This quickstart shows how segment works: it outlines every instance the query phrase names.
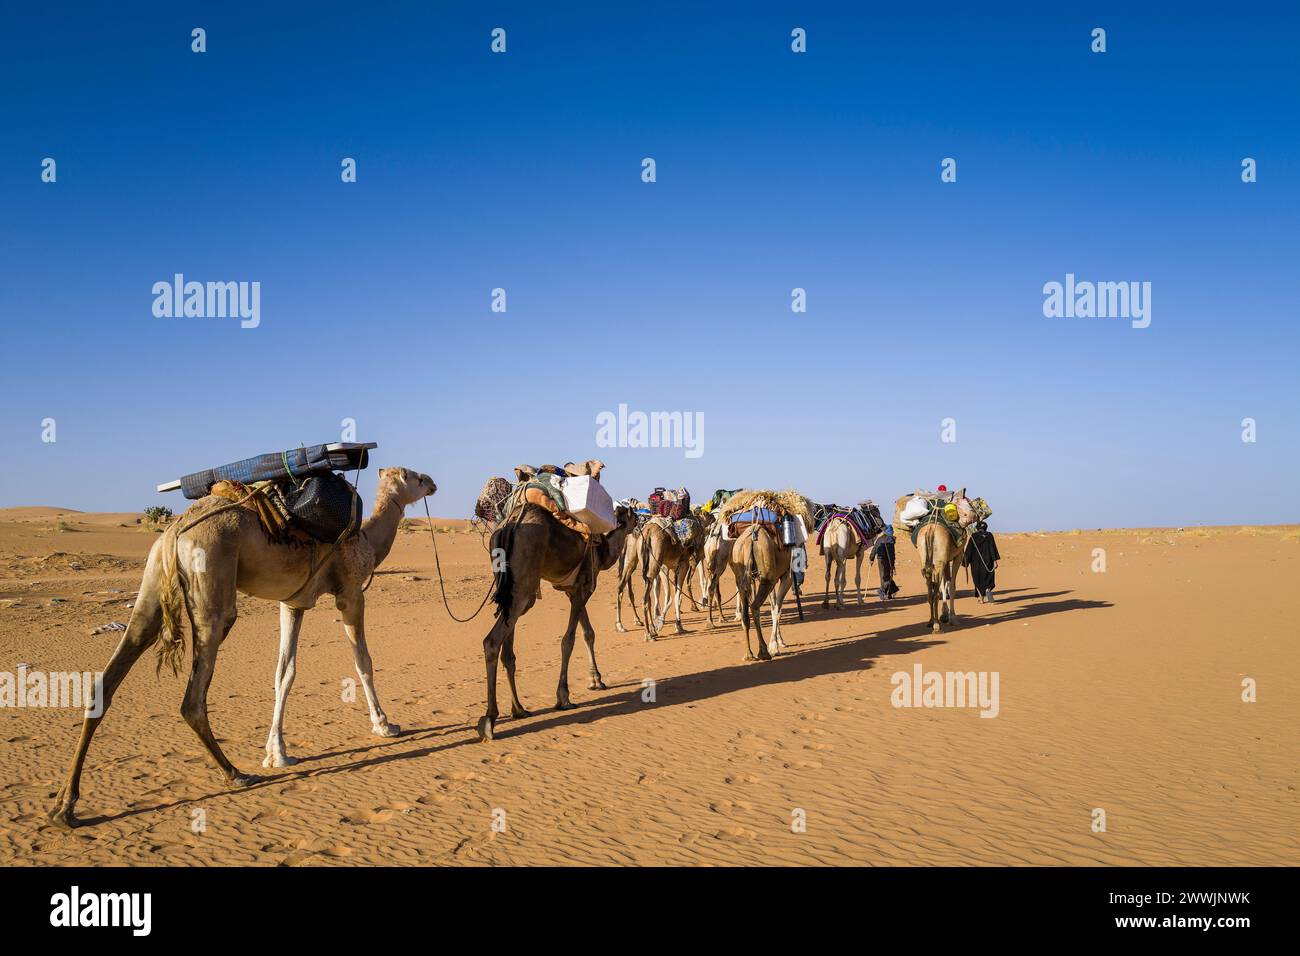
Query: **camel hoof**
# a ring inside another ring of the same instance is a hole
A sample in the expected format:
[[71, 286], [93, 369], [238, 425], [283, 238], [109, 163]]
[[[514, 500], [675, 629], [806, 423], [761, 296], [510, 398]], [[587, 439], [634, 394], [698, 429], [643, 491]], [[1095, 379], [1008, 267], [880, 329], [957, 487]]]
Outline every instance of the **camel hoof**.
[[675, 634], [682, 635], [689, 633], [684, 627], [677, 626]]
[[494, 739], [494, 726], [495, 720], [484, 715], [478, 723], [477, 730], [481, 741], [490, 741]]
[[743, 659], [746, 662], [752, 662], [756, 660], [756, 659], [752, 653], [747, 653]]
[[69, 807], [59, 807], [48, 813], [48, 819], [51, 824], [65, 831], [70, 831], [76, 828], [79, 824], [74, 815], [73, 810]]
[[284, 754], [274, 755], [268, 754], [261, 765], [265, 768], [281, 768], [293, 766], [299, 763], [299, 759]]
[[523, 719], [532, 716], [532, 712], [524, 708], [521, 707], [517, 708], [512, 708], [511, 715], [513, 719]]
[[620, 623], [616, 623], [615, 628], [616, 632], [621, 633], [626, 633], [626, 628]]
[[556, 711], [562, 711], [571, 709], [575, 709], [576, 706], [570, 701], [561, 701], [557, 700], [555, 707]]
[[936, 623], [931, 626], [932, 628], [932, 633], [936, 634], [941, 633], [941, 628], [940, 624]]
[[229, 782], [232, 786], [244, 788], [258, 783], [263, 779], [260, 776], [236, 771], [229, 779]]
[[385, 724], [377, 727], [372, 727], [372, 732], [377, 736], [389, 738], [400, 736], [400, 726], [387, 721]]
[[597, 679], [588, 684], [588, 690], [607, 690], [608, 688], [602, 680]]

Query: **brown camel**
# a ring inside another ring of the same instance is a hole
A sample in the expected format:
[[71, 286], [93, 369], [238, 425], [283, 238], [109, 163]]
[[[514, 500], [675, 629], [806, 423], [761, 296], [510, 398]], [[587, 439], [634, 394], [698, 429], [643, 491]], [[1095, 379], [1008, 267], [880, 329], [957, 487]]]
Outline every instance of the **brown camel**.
[[[618, 563], [618, 575], [616, 593], [616, 631], [625, 634], [627, 630], [621, 619], [621, 608], [623, 596], [626, 591], [635, 618], [636, 614], [635, 603], [636, 599], [633, 580], [634, 576], [641, 566], [642, 525], [633, 529], [626, 538]], [[661, 602], [665, 607], [669, 599], [669, 583], [666, 570], [661, 569], [658, 582], [659, 588], [655, 593], [656, 609]], [[638, 618], [638, 625], [642, 624]]]
[[579, 622], [582, 626], [590, 662], [590, 690], [606, 689], [594, 658], [595, 634], [585, 607], [596, 587], [598, 573], [615, 565], [626, 538], [635, 526], [635, 514], [621, 505], [616, 510], [616, 528], [605, 535], [586, 536], [560, 522], [546, 507], [530, 502], [493, 534], [491, 545], [505, 555], [504, 568], [495, 572], [497, 618], [483, 642], [487, 682], [487, 711], [477, 726], [481, 739], [493, 740], [498, 711], [496, 696], [497, 662], [503, 663], [512, 696], [512, 717], [519, 718], [529, 716], [519, 699], [515, 679], [514, 631], [521, 617], [532, 607], [543, 579], [568, 595], [571, 606], [568, 624], [562, 639], [556, 710], [572, 708], [568, 685], [568, 666]]
[[[930, 616], [929, 623], [933, 633], [940, 633], [942, 623], [956, 625], [955, 602], [957, 586], [957, 576], [964, 554], [966, 538], [965, 529], [977, 519], [963, 488], [952, 497], [959, 513], [958, 525], [963, 531], [960, 541], [956, 540], [946, 525], [934, 517], [923, 519], [923, 524], [917, 533], [916, 543], [926, 584]], [[901, 512], [912, 495], [903, 495], [896, 503], [896, 516]], [[902, 527], [897, 517], [895, 526]]]
[[[723, 536], [725, 522], [717, 521], [708, 530], [703, 546], [701, 567], [705, 577], [705, 584], [702, 588], [709, 617], [709, 627], [715, 627], [713, 611], [715, 603], [719, 613], [725, 619], [724, 603], [721, 594], [721, 583], [722, 577], [729, 567], [734, 541]], [[742, 616], [739, 603], [738, 603], [732, 620], [739, 622]]]
[[671, 588], [670, 594], [674, 595], [675, 627], [678, 634], [686, 633], [681, 621], [681, 603], [683, 587], [689, 576], [691, 546], [680, 541], [671, 529], [652, 519], [641, 530], [640, 566], [645, 587], [643, 603], [644, 624], [647, 641], [655, 641], [667, 615], [667, 600], [660, 606], [657, 593], [658, 580], [662, 572], [666, 572]]
[[[758, 645], [757, 660], [771, 660], [781, 646], [780, 615], [785, 596], [792, 583], [791, 570], [791, 549], [782, 546], [775, 531], [768, 526], [755, 524], [745, 529], [733, 543], [730, 566], [737, 580], [738, 596], [747, 650], [744, 660], [751, 661], [755, 659], [751, 646], [749, 634], [752, 621], [755, 628]], [[763, 642], [760, 611], [770, 595], [773, 599], [771, 607], [772, 633], [770, 643]]]
[[363, 591], [374, 570], [390, 551], [404, 508], [437, 490], [429, 476], [402, 468], [380, 469], [374, 510], [357, 535], [335, 546], [317, 544], [307, 548], [271, 542], [254, 512], [211, 494], [197, 502], [157, 540], [151, 550], [127, 630], [104, 670], [97, 717], [87, 714], [69, 772], [49, 819], [65, 827], [76, 826], [74, 812], [82, 770], [90, 743], [121, 681], [144, 651], [158, 643], [159, 669], [166, 662], [176, 671], [184, 652], [182, 613], [190, 619], [192, 634], [192, 667], [181, 712], [229, 783], [243, 787], [259, 779], [237, 770], [222, 752], [207, 720], [207, 695], [219, 648], [235, 622], [237, 592], [280, 602], [281, 638], [276, 678], [276, 700], [267, 747], [267, 766], [287, 765], [282, 732], [285, 703], [295, 675], [297, 641], [303, 614], [323, 595], [332, 594], [353, 647], [355, 664], [367, 700], [373, 731], [381, 736], [396, 736], [399, 728], [388, 721], [374, 691], [372, 663], [365, 640]]
[[858, 535], [846, 518], [838, 515], [829, 520], [822, 534], [822, 549], [826, 566], [826, 594], [822, 603], [822, 608], [828, 608], [830, 603], [832, 562], [835, 566], [835, 581], [834, 590], [837, 609], [844, 609], [844, 592], [847, 582], [847, 559], [855, 559], [855, 584], [859, 605], [864, 604], [861, 582], [861, 568], [865, 550]]

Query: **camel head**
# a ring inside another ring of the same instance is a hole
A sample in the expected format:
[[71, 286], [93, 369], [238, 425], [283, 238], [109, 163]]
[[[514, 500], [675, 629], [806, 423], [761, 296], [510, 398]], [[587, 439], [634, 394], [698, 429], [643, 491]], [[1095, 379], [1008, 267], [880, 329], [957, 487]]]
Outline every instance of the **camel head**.
[[379, 481], [377, 498], [391, 498], [404, 508], [427, 496], [433, 495], [438, 488], [429, 476], [403, 467], [380, 468], [378, 473]]
[[636, 531], [637, 517], [632, 509], [618, 504], [615, 509], [615, 528], [596, 539], [597, 563], [602, 570], [606, 570], [613, 566], [622, 550], [628, 535]]
[[563, 469], [567, 475], [573, 477], [589, 476], [600, 482], [600, 473], [606, 465], [601, 461], [593, 458], [582, 463], [567, 462]]

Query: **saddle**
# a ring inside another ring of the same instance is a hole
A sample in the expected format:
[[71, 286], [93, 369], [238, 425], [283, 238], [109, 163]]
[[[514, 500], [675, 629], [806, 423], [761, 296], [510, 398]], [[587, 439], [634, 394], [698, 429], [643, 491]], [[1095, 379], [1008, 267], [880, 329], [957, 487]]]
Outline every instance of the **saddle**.
[[689, 492], [684, 487], [674, 490], [656, 487], [649, 497], [648, 506], [652, 514], [666, 517], [673, 521], [677, 521], [688, 516], [691, 511]]
[[229, 479], [215, 482], [209, 494], [236, 503], [255, 514], [264, 532], [273, 543], [302, 546], [314, 542], [335, 544], [355, 535], [360, 528], [362, 508], [359, 498], [347, 480], [332, 474], [309, 477], [299, 483], [263, 481], [248, 485]]
[[782, 517], [777, 511], [770, 508], [760, 506], [732, 514], [728, 520], [728, 536], [733, 539], [737, 539], [751, 527], [756, 526], [768, 528], [779, 536]]

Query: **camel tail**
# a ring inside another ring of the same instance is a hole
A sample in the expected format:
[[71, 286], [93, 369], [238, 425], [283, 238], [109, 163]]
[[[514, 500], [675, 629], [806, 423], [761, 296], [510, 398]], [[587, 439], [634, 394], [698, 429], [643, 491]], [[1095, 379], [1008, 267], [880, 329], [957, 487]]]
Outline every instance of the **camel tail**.
[[935, 549], [934, 538], [930, 528], [925, 528], [918, 537], [923, 576], [928, 580], [933, 579]]
[[156, 674], [160, 674], [164, 666], [169, 667], [173, 675], [177, 675], [184, 660], [184, 601], [179, 580], [177, 551], [178, 537], [175, 526], [159, 541], [161, 570], [159, 592], [163, 631], [157, 643], [157, 657]]
[[643, 533], [641, 537], [640, 568], [642, 572], [643, 579], [648, 585], [649, 579], [648, 570], [649, 566], [650, 548], [649, 535]]
[[[493, 556], [494, 602], [496, 606], [495, 616], [500, 616], [504, 613], [508, 613], [513, 601], [513, 576], [510, 565], [509, 557], [515, 524], [511, 523], [496, 529], [490, 540], [490, 552]], [[497, 554], [505, 554], [506, 560], [497, 562]]]

